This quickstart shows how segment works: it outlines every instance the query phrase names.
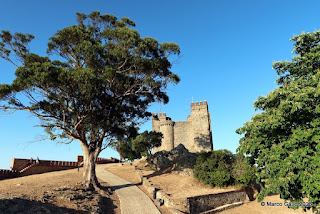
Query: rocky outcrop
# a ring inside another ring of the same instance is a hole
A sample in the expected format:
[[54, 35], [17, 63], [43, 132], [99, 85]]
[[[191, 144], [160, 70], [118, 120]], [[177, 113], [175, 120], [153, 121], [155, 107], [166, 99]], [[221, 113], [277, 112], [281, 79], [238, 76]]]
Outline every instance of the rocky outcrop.
[[198, 154], [189, 152], [182, 144], [179, 144], [178, 146], [170, 151], [160, 151], [154, 154], [153, 158], [151, 161], [151, 167], [159, 171], [169, 170], [172, 171], [184, 171], [188, 173], [192, 170], [195, 164], [197, 156], [197, 155]]

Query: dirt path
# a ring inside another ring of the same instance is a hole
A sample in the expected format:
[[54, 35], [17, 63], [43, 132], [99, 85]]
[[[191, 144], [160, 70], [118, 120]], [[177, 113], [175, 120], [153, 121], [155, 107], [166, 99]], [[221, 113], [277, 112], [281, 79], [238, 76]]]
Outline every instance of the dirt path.
[[131, 183], [105, 170], [105, 168], [111, 166], [111, 164], [106, 165], [98, 165], [96, 169], [97, 177], [102, 180], [107, 181], [108, 183], [116, 193], [120, 200], [120, 208], [122, 214], [130, 214], [134, 213], [145, 214], [160, 214], [159, 210], [156, 207], [147, 195], [144, 194], [138, 187]]

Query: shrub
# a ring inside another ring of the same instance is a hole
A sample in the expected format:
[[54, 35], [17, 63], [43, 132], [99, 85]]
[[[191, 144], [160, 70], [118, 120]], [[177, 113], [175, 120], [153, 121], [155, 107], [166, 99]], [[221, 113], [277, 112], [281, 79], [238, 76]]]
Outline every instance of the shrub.
[[211, 151], [206, 153], [201, 153], [198, 157], [194, 169], [194, 176], [201, 181], [206, 184], [214, 186], [218, 186], [220, 187], [229, 185], [234, 183], [232, 176], [232, 164], [234, 161], [234, 155], [230, 151], [226, 150], [219, 150], [215, 151]]
[[196, 163], [194, 167], [194, 176], [205, 184], [221, 187], [226, 186], [238, 184], [238, 185], [245, 186], [255, 179], [255, 168], [251, 167], [246, 161], [245, 157], [240, 155], [233, 155], [230, 151], [226, 150], [216, 150], [218, 151], [213, 151], [202, 153], [197, 157]]
[[256, 168], [251, 166], [248, 164], [246, 159], [243, 155], [237, 154], [235, 157], [234, 162], [232, 168], [232, 174], [237, 184], [244, 186], [245, 186], [256, 179], [255, 172], [256, 172]]

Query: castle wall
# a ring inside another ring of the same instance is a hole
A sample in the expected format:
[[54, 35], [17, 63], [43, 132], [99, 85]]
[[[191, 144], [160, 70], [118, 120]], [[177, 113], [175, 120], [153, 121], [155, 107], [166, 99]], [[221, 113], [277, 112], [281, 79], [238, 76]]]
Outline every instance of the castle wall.
[[[76, 168], [78, 167], [78, 165], [82, 166], [81, 163], [83, 160], [83, 156], [77, 156], [77, 162], [62, 161], [44, 160], [40, 160], [39, 164], [35, 164], [36, 162], [34, 159], [32, 165], [30, 165], [29, 159], [23, 159], [13, 158], [11, 164], [11, 169], [13, 170], [0, 170], [0, 180], [10, 178], [24, 176], [28, 175], [44, 173], [48, 172], [64, 170]], [[105, 158], [97, 158], [97, 164], [114, 163], [118, 163], [119, 161], [118, 159], [114, 158], [107, 159]]]
[[194, 150], [193, 149], [193, 145], [192, 140], [193, 140], [192, 131], [192, 123], [189, 121], [176, 121], [174, 125], [174, 147], [176, 147], [180, 144], [182, 144], [190, 151]]
[[10, 178], [12, 178], [16, 176], [16, 172], [15, 171], [7, 170], [2, 170], [1, 168], [0, 173], [0, 180]]
[[160, 132], [163, 133], [162, 145], [158, 149], [158, 151], [163, 150], [170, 150], [174, 148], [174, 130], [173, 125], [174, 127], [174, 122], [170, 120], [160, 120]]
[[24, 159], [12, 158], [11, 164], [10, 168], [13, 170], [17, 170], [21, 168], [22, 167], [23, 167], [29, 163], [29, 160], [28, 159]]
[[78, 163], [76, 162], [61, 162], [63, 161], [56, 162], [52, 161], [51, 163], [42, 163], [38, 165], [34, 165], [25, 171], [19, 174], [19, 176], [25, 176], [29, 175], [38, 174], [55, 171], [59, 171], [64, 170], [77, 168], [78, 167]]
[[[76, 162], [58, 161], [44, 160], [40, 160], [40, 164], [44, 166], [52, 167], [59, 166], [68, 166], [73, 167], [78, 166], [78, 163]], [[26, 166], [30, 165], [29, 162], [31, 160], [27, 159], [23, 159], [13, 158], [12, 160], [11, 169], [14, 170], [19, 171], [26, 167]], [[34, 165], [36, 162], [34, 159], [33, 161]]]
[[175, 122], [170, 119], [172, 118], [166, 117], [166, 113], [161, 113], [153, 114], [152, 121], [152, 130], [160, 132], [163, 134], [162, 144], [159, 148], [154, 148], [153, 152], [164, 150], [168, 151], [174, 148], [180, 144], [182, 144], [191, 152], [198, 152], [209, 151], [213, 150], [212, 140], [211, 121], [207, 103], [206, 101], [202, 102], [191, 103], [191, 115], [188, 114], [187, 121], [179, 121]]
[[198, 103], [198, 102], [192, 104], [191, 107], [191, 114], [192, 126], [193, 138], [194, 150], [198, 152], [209, 151], [213, 149], [212, 143], [211, 128], [211, 124], [210, 115], [208, 111], [208, 107], [206, 101], [204, 103], [202, 102]]
[[152, 130], [155, 131], [160, 132], [160, 120], [158, 118], [159, 118], [158, 115], [160, 114], [153, 114], [153, 117], [151, 118], [156, 118], [158, 119], [152, 119]]

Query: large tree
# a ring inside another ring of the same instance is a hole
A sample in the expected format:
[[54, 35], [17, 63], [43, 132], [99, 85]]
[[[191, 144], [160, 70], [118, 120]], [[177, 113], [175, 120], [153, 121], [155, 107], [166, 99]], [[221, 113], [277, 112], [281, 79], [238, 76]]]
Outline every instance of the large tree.
[[319, 206], [320, 198], [320, 30], [312, 33], [306, 33], [296, 36], [291, 39], [294, 43], [294, 51], [295, 55], [291, 61], [277, 62], [273, 63], [273, 67], [279, 76], [277, 83], [280, 86], [266, 96], [260, 96], [254, 104], [255, 108], [262, 112], [257, 114], [241, 128], [237, 130], [237, 133], [245, 135], [241, 138], [238, 150], [242, 153], [246, 154], [252, 165], [256, 165], [258, 169], [258, 181], [262, 183], [263, 188], [259, 196], [260, 201], [264, 197], [270, 194], [280, 194], [280, 197], [287, 200], [298, 202], [305, 198], [312, 202], [314, 207]]
[[129, 127], [135, 127], [143, 120], [151, 115], [147, 110], [149, 104], [156, 101], [167, 103], [168, 97], [165, 90], [169, 84], [179, 83], [179, 77], [171, 72], [171, 57], [180, 54], [179, 46], [174, 43], [160, 43], [155, 39], [147, 37], [142, 38], [134, 28], [136, 24], [128, 18], [122, 18], [118, 20], [115, 16], [107, 14], [101, 15], [97, 10], [88, 15], [77, 12], [77, 24], [59, 30], [49, 40], [47, 51], [48, 56], [41, 56], [30, 51], [28, 45], [35, 36], [28, 34], [17, 33], [13, 34], [8, 31], [3, 31], [0, 35], [0, 56], [16, 66], [15, 78], [12, 84], [0, 84], [0, 108], [4, 110], [21, 110], [30, 112], [41, 120], [41, 126], [45, 128], [51, 139], [67, 139], [79, 141], [84, 154], [84, 184], [89, 188], [99, 187], [95, 172], [95, 161], [101, 151], [116, 137]]

